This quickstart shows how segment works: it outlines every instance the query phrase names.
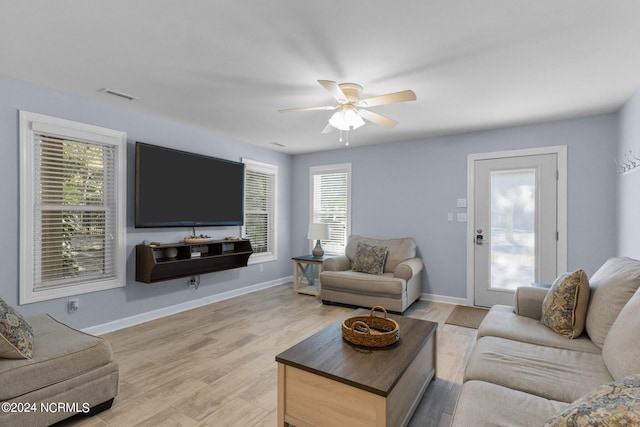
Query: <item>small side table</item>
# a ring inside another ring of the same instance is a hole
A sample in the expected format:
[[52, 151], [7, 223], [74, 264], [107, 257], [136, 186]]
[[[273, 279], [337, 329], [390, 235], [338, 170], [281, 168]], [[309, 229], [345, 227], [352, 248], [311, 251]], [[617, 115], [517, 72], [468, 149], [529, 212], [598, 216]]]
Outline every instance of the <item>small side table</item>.
[[[322, 272], [322, 264], [326, 257], [317, 258], [311, 255], [305, 255], [303, 256], [293, 257], [294, 265], [294, 292], [320, 297], [321, 293], [320, 273]], [[316, 268], [317, 266], [317, 287], [315, 286]]]

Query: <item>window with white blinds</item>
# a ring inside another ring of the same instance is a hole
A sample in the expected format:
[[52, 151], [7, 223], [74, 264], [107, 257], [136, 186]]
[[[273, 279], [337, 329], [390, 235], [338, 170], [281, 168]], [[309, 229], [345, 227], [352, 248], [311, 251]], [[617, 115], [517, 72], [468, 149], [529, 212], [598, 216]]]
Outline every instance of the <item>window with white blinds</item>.
[[245, 205], [244, 236], [250, 240], [254, 254], [250, 257], [249, 263], [272, 261], [277, 259], [276, 208], [276, 201], [278, 166], [246, 159], [242, 159], [245, 166]]
[[340, 164], [336, 165], [310, 167], [311, 198], [310, 223], [324, 223], [329, 224], [329, 239], [321, 242], [326, 254], [332, 255], [343, 254], [346, 246], [347, 238], [350, 233], [351, 202], [350, 198], [351, 188], [351, 164]]
[[125, 285], [125, 212], [124, 181], [126, 141], [124, 133], [21, 111], [21, 148], [23, 164], [21, 174], [21, 304], [117, 287]]

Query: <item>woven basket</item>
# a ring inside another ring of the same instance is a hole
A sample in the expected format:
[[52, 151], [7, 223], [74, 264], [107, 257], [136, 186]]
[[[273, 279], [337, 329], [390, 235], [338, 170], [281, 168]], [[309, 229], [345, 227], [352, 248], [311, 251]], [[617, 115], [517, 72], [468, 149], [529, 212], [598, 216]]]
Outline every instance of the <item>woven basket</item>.
[[[366, 316], [362, 315], [349, 317], [343, 320], [342, 327], [343, 338], [352, 344], [369, 347], [385, 347], [393, 344], [399, 340], [399, 326], [397, 322], [387, 317], [387, 313], [383, 306], [376, 306], [371, 309], [370, 315]], [[380, 310], [384, 313], [384, 317], [374, 316], [374, 310]]]

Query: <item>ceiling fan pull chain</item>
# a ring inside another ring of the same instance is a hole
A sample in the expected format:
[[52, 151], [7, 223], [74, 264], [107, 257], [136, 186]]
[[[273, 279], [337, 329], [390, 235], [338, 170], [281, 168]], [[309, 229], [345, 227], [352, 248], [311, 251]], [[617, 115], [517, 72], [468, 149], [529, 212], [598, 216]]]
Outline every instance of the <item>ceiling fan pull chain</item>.
[[[346, 141], [345, 145], [348, 146], [349, 146], [349, 131], [344, 131], [346, 135]], [[343, 138], [342, 136], [343, 130], [339, 130], [340, 133], [339, 142], [343, 142]]]

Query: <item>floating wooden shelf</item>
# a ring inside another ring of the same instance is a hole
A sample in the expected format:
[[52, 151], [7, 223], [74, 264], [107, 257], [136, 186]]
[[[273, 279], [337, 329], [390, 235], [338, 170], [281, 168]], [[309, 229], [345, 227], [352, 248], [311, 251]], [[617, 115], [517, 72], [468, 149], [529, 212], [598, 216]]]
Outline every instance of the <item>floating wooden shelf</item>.
[[[247, 266], [248, 260], [253, 251], [249, 240], [243, 239], [239, 240], [218, 240], [195, 244], [175, 243], [156, 245], [136, 245], [136, 281], [149, 283], [202, 274], [231, 269]], [[175, 253], [175, 257], [168, 257], [171, 253]]]

